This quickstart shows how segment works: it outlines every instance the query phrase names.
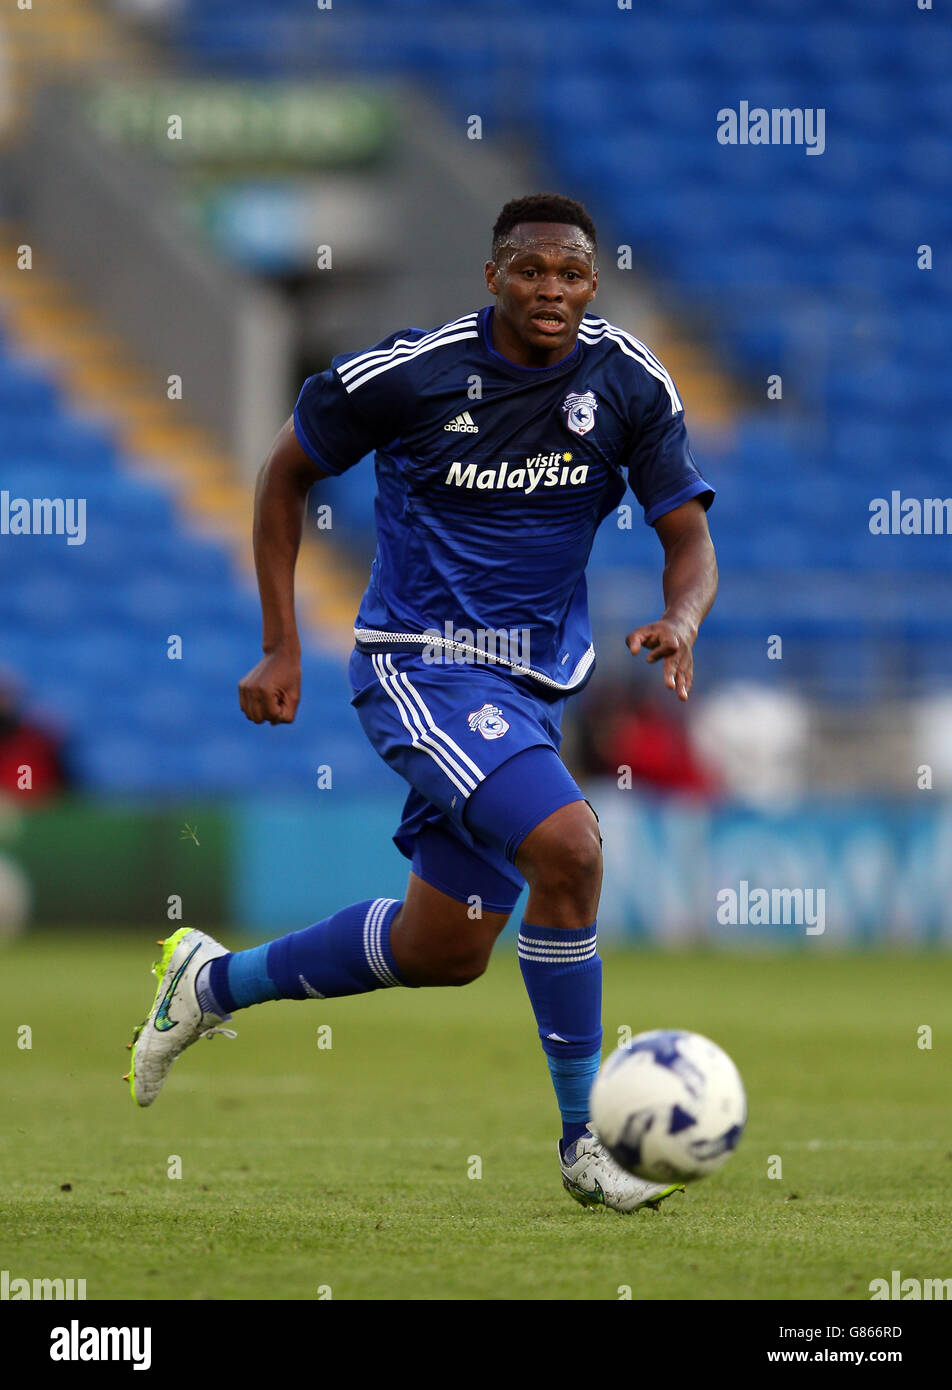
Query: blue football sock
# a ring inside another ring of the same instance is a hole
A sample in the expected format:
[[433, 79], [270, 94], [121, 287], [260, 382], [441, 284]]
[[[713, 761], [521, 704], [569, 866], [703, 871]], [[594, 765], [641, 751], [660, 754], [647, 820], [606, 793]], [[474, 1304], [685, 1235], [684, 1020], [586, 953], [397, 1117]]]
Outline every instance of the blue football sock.
[[539, 927], [522, 922], [518, 942], [520, 966], [538, 1026], [541, 1043], [547, 1059], [563, 1123], [563, 1148], [584, 1134], [589, 1115], [589, 1093], [600, 1065], [602, 1036], [601, 1019], [602, 964], [596, 949], [596, 925], [575, 929]]
[[257, 947], [221, 956], [203, 968], [196, 985], [203, 1008], [207, 998], [215, 1005], [211, 1011], [222, 1014], [272, 999], [330, 998], [358, 994], [405, 983], [399, 973], [390, 944], [390, 927], [401, 903], [391, 899], [375, 899], [348, 906], [325, 920]]
[[[560, 1151], [564, 1157], [569, 1146], [588, 1132], [588, 1123], [567, 1123], [563, 1121], [563, 1133], [560, 1145]], [[596, 1074], [600, 1058], [599, 1053], [595, 1068]]]

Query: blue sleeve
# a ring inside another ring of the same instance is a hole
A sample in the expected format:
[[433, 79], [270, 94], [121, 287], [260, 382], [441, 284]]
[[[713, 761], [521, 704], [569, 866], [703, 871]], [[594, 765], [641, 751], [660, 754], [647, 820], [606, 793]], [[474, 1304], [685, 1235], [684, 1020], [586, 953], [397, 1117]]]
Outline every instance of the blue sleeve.
[[644, 510], [646, 524], [652, 525], [663, 515], [697, 496], [707, 509], [713, 500], [715, 491], [701, 476], [692, 453], [682, 410], [676, 410], [664, 382], [658, 381], [653, 396], [636, 427], [636, 435], [628, 457], [628, 475], [631, 488]]
[[400, 335], [395, 334], [368, 351], [334, 358], [331, 368], [305, 380], [293, 412], [294, 432], [303, 450], [324, 473], [340, 475], [378, 447], [399, 438], [412, 398], [405, 375], [403, 343], [412, 342], [421, 331], [411, 329]]

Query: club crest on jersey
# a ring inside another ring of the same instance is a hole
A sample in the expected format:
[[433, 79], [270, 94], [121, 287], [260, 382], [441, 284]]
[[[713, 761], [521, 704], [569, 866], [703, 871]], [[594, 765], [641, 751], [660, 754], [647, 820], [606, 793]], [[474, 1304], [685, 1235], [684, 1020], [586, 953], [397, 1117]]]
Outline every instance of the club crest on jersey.
[[593, 429], [595, 421], [595, 414], [598, 404], [594, 392], [589, 391], [582, 393], [569, 393], [561, 404], [567, 428], [578, 435], [583, 436]]
[[468, 723], [471, 731], [478, 732], [486, 739], [496, 739], [501, 737], [509, 730], [510, 726], [503, 716], [501, 709], [487, 702], [478, 710], [469, 714]]

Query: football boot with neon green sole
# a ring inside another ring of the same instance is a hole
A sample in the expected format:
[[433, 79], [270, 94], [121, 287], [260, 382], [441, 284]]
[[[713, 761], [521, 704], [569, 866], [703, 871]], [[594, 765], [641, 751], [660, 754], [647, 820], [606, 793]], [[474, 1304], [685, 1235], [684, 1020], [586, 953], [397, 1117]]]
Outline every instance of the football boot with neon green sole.
[[220, 1033], [234, 1038], [234, 1031], [220, 1026], [231, 1017], [203, 1011], [197, 997], [195, 985], [200, 970], [208, 961], [228, 953], [222, 945], [206, 934], [195, 929], [181, 928], [159, 945], [163, 947], [161, 959], [152, 966], [158, 984], [150, 1014], [135, 1030], [129, 1047], [133, 1056], [128, 1077], [132, 1097], [140, 1107], [150, 1106], [158, 1094], [173, 1063], [183, 1050], [200, 1038]]

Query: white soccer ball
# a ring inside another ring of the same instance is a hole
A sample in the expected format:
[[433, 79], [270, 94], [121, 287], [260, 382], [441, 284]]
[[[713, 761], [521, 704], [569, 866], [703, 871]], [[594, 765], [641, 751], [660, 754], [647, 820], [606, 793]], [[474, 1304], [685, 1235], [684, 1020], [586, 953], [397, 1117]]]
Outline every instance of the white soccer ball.
[[712, 1173], [726, 1162], [741, 1138], [747, 1118], [746, 1096], [738, 1069], [724, 1051], [704, 1036], [680, 1030], [657, 1030], [637, 1035], [607, 1058], [600, 1069], [591, 1093], [592, 1124], [598, 1136], [620, 1167], [644, 1179], [657, 1182], [692, 1181]]

